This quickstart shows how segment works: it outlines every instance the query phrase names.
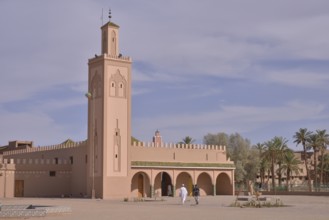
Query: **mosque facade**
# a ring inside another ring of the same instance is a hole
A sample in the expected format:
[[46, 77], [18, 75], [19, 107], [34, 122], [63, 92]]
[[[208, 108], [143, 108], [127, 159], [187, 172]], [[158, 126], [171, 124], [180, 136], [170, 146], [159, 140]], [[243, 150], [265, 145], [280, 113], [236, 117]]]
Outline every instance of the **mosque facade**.
[[163, 196], [178, 196], [180, 185], [185, 184], [190, 195], [193, 185], [197, 184], [200, 188], [200, 195], [235, 195], [234, 176], [235, 167], [233, 162], [228, 158], [225, 146], [213, 146], [194, 144], [179, 144], [163, 143], [160, 132], [156, 131], [152, 142], [131, 142], [131, 91], [132, 59], [119, 53], [119, 26], [110, 21], [101, 27], [101, 54], [88, 60], [88, 92], [86, 96], [88, 100], [88, 140], [80, 142], [75, 142], [68, 140], [59, 145], [35, 147], [31, 141], [10, 141], [8, 145], [0, 148], [0, 197], [86, 197], [107, 199], [114, 198], [158, 197]]

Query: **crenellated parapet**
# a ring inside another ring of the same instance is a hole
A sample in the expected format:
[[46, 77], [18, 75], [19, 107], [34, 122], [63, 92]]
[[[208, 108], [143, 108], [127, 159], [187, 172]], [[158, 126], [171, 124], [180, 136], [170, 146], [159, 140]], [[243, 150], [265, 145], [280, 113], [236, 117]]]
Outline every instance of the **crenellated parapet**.
[[131, 57], [127, 56], [123, 56], [119, 54], [117, 57], [117, 55], [105, 54], [107, 53], [100, 55], [95, 55], [95, 57], [91, 59], [89, 59], [89, 62], [96, 62], [102, 59], [106, 59], [107, 58], [116, 60], [121, 61], [121, 60], [123, 61], [127, 61], [132, 62], [132, 61]]
[[82, 141], [80, 142], [72, 142], [63, 144], [46, 146], [33, 147], [24, 149], [15, 150], [7, 151], [3, 152], [3, 155], [6, 156], [12, 155], [29, 153], [45, 151], [49, 151], [63, 149], [71, 148], [75, 148], [80, 146], [86, 144], [86, 141]]
[[153, 161], [169, 163], [182, 163], [184, 164], [193, 162], [194, 163], [205, 163], [210, 164], [214, 163], [227, 164], [234, 164], [227, 156], [226, 147], [224, 146], [213, 145], [191, 144], [183, 144], [161, 143], [157, 143], [151, 142], [147, 143], [143, 142], [134, 142], [130, 150], [131, 156], [131, 161], [146, 161], [150, 162]]
[[114, 59], [121, 60], [130, 61], [131, 62], [132, 61], [131, 57], [125, 56], [123, 56], [119, 54], [118, 56], [109, 54], [104, 54], [104, 57]]
[[177, 149], [196, 150], [213, 150], [226, 152], [226, 147], [224, 146], [212, 145], [194, 144], [183, 144], [165, 143], [159, 144], [152, 142], [133, 142], [132, 146], [135, 147], [157, 148], [172, 149]]

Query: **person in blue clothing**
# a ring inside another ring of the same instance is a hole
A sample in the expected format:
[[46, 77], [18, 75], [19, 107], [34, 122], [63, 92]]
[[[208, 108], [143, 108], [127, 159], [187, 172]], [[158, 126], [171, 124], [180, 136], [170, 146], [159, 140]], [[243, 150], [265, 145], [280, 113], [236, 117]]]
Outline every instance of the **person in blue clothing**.
[[199, 188], [196, 183], [193, 188], [193, 195], [197, 206], [199, 203], [200, 189]]

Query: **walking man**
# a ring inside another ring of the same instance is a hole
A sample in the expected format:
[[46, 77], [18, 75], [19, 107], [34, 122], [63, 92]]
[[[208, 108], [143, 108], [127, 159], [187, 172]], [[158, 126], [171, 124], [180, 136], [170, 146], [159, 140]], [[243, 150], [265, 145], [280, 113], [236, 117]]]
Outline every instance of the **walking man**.
[[196, 183], [193, 188], [193, 195], [197, 206], [199, 204], [199, 200], [200, 192], [199, 187], [197, 185]]
[[179, 196], [180, 194], [182, 204], [184, 204], [187, 196], [187, 190], [184, 185], [183, 183], [182, 186], [181, 185]]

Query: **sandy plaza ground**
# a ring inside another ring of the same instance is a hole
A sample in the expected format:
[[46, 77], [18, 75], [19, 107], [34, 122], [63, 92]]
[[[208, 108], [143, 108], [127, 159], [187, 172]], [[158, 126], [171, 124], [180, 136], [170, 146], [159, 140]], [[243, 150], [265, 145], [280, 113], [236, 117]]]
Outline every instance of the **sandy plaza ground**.
[[278, 208], [245, 208], [229, 207], [234, 202], [236, 197], [232, 196], [208, 196], [206, 197], [201, 197], [199, 205], [195, 205], [193, 197], [189, 197], [184, 205], [181, 204], [179, 198], [171, 198], [164, 197], [162, 201], [153, 201], [149, 200], [142, 202], [132, 202], [134, 201], [125, 202], [123, 200], [113, 200], [62, 198], [26, 198], [0, 199], [1, 204], [5, 205], [20, 204], [29, 204], [43, 206], [67, 206], [71, 207], [72, 212], [67, 214], [52, 214], [45, 217], [36, 217], [28, 219], [40, 219], [59, 220], [76, 219], [83, 220], [87, 219], [102, 220], [134, 220], [138, 219], [143, 220], [174, 220], [178, 219], [199, 220], [205, 219], [210, 220], [231, 219], [238, 220], [273, 219], [324, 220], [329, 220], [329, 197], [319, 196], [279, 196], [285, 206]]

